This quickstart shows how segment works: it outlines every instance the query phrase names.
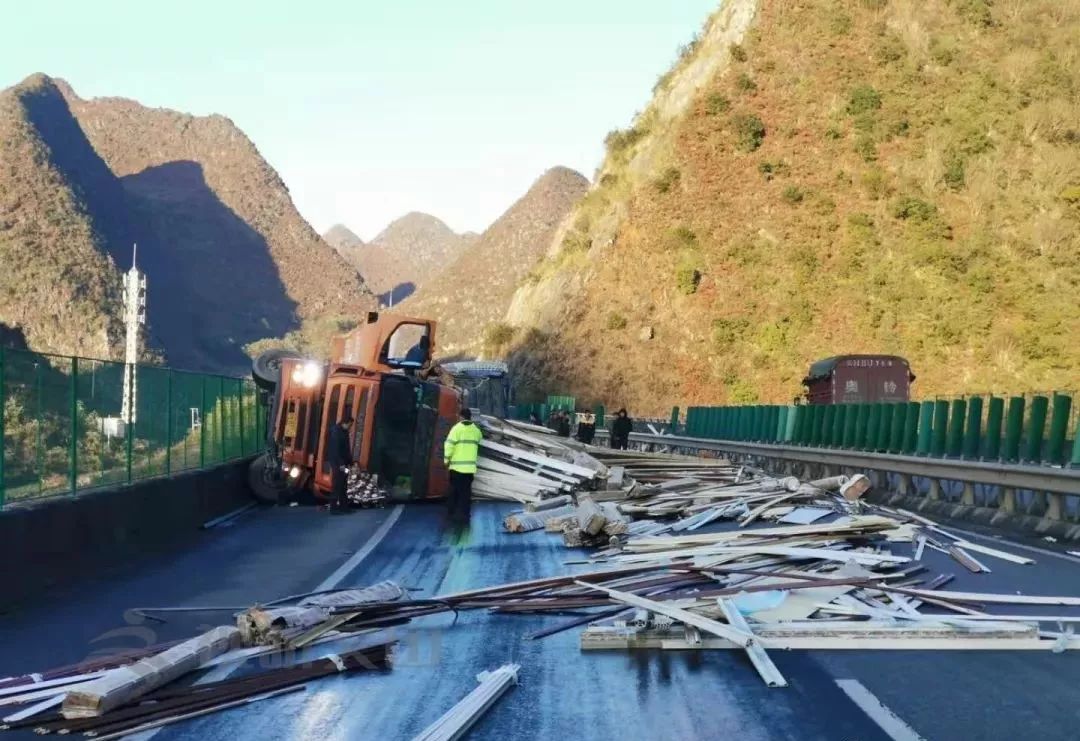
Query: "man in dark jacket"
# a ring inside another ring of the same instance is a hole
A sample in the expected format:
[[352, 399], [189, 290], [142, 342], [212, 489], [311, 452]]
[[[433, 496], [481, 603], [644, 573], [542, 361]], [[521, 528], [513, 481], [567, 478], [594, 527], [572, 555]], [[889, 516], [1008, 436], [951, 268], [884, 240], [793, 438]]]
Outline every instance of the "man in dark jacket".
[[629, 435], [633, 428], [632, 420], [628, 416], [625, 408], [619, 410], [611, 429], [611, 448], [625, 450], [628, 446]]
[[568, 438], [570, 435], [570, 429], [571, 427], [569, 417], [565, 410], [560, 410], [556, 419], [556, 434], [560, 437]]
[[332, 472], [332, 500], [331, 509], [334, 514], [343, 514], [348, 512], [347, 491], [348, 470], [351, 464], [350, 428], [353, 422], [351, 411], [346, 408], [340, 421], [331, 426], [327, 441], [325, 456]]

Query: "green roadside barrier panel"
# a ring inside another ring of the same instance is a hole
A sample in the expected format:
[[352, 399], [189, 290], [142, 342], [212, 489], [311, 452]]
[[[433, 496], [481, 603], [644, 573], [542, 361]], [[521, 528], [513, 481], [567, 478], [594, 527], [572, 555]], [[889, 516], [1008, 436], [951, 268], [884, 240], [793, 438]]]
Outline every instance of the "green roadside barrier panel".
[[826, 414], [831, 405], [820, 405], [816, 406], [812, 444], [816, 447], [821, 447], [824, 435], [826, 418]]
[[598, 404], [594, 406], [593, 412], [595, 416], [595, 422], [598, 428], [603, 428], [605, 424], [605, 406], [602, 404]]
[[893, 415], [890, 436], [889, 451], [895, 453], [899, 452], [903, 449], [904, 431], [907, 410], [906, 404], [900, 403], [892, 404], [893, 410]]
[[790, 443], [794, 441], [795, 430], [797, 419], [797, 412], [802, 407], [792, 406], [787, 408], [787, 416], [785, 428], [784, 439], [785, 443]]
[[680, 409], [678, 406], [674, 406], [672, 410], [669, 424], [673, 433], [677, 431], [680, 419]]
[[872, 405], [863, 403], [857, 405], [856, 422], [856, 426], [854, 438], [850, 447], [856, 450], [861, 450], [864, 446], [866, 431], [869, 425], [870, 409]]
[[983, 456], [984, 460], [996, 460], [1000, 458], [1001, 444], [1001, 437], [1004, 415], [1004, 401], [1001, 397], [990, 396], [987, 405], [987, 416]]
[[947, 430], [949, 411], [949, 405], [948, 401], [942, 400], [934, 402], [933, 436], [931, 445], [930, 456], [938, 458], [942, 457], [946, 454], [947, 434]]
[[951, 406], [948, 430], [947, 453], [948, 457], [960, 457], [962, 452], [964, 425], [966, 410], [966, 401], [963, 399], [954, 399]]
[[796, 417], [795, 428], [795, 434], [793, 442], [797, 445], [805, 445], [807, 437], [807, 430], [810, 413], [810, 407], [804, 405], [800, 405], [795, 408]]
[[919, 417], [917, 435], [916, 454], [922, 456], [929, 456], [932, 448], [933, 432], [933, 426], [935, 411], [935, 402], [931, 401], [924, 401], [919, 406]]
[[920, 405], [916, 402], [910, 402], [906, 404], [906, 415], [903, 438], [903, 444], [901, 452], [908, 455], [913, 455], [916, 451], [918, 440], [918, 432], [920, 409]]
[[1020, 457], [1020, 445], [1023, 432], [1023, 423], [1025, 408], [1025, 399], [1021, 395], [1010, 398], [1006, 416], [1004, 446], [1002, 460], [1011, 463], [1019, 462]]
[[964, 459], [974, 460], [978, 458], [981, 439], [981, 426], [983, 406], [983, 401], [981, 397], [972, 397], [968, 402], [966, 423], [964, 433], [962, 455]]
[[846, 419], [848, 408], [848, 404], [839, 404], [836, 409], [831, 442], [832, 447], [843, 448]]
[[1071, 460], [1071, 467], [1080, 467], [1080, 423], [1078, 423], [1077, 428], [1074, 432], [1073, 446]]
[[826, 406], [823, 415], [822, 431], [819, 442], [822, 447], [829, 447], [832, 443], [833, 428], [835, 424], [837, 407], [834, 403]]
[[861, 405], [855, 404], [848, 404], [845, 416], [845, 420], [843, 436], [843, 447], [849, 449], [854, 447], [857, 425], [858, 412]]
[[860, 449], [870, 451], [876, 448], [878, 430], [880, 425], [882, 404], [877, 403], [869, 404], [869, 411], [865, 431], [865, 435], [860, 442]]
[[1065, 446], [1069, 419], [1072, 408], [1072, 398], [1068, 395], [1056, 393], [1053, 398], [1050, 424], [1046, 450], [1046, 459], [1050, 464], [1060, 465], [1065, 463]]
[[1042, 451], [1049, 400], [1046, 396], [1037, 395], [1032, 398], [1028, 422], [1027, 438], [1023, 458], [1024, 462], [1033, 463], [1038, 463], [1042, 461]]
[[883, 403], [881, 407], [881, 413], [876, 443], [876, 449], [880, 451], [885, 451], [889, 448], [891, 426], [894, 415], [894, 409], [895, 405], [890, 403]]

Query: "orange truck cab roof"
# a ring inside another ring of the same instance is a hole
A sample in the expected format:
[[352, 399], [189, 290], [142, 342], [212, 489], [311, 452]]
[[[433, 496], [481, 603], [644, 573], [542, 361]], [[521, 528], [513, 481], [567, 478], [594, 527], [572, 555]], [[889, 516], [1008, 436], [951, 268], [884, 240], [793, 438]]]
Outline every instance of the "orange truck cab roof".
[[359, 367], [366, 371], [390, 373], [408, 369], [419, 369], [431, 360], [435, 348], [436, 322], [425, 318], [368, 312], [365, 323], [348, 333], [332, 340], [330, 363], [332, 373], [335, 366], [348, 366]]

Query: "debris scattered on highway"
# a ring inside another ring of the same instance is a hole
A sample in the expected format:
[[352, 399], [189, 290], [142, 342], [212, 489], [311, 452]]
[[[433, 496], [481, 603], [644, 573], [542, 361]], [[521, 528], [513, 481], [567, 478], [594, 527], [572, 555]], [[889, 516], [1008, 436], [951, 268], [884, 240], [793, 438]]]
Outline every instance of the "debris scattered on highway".
[[476, 677], [480, 685], [430, 726], [414, 738], [414, 741], [453, 741], [462, 737], [468, 730], [510, 687], [516, 684], [520, 665], [516, 664], [505, 664], [499, 668], [481, 673]]
[[[588, 624], [581, 638], [582, 649], [664, 648], [669, 649], [742, 648], [770, 687], [787, 685], [765, 652], [772, 648], [944, 649], [1013, 649], [1058, 651], [1080, 647], [1070, 632], [1040, 631], [1040, 624], [1080, 622], [1078, 616], [996, 616], [981, 609], [986, 604], [1080, 606], [1080, 598], [943, 591], [953, 575], [924, 576], [921, 560], [927, 547], [945, 553], [973, 573], [990, 574], [984, 558], [1024, 565], [1034, 564], [1031, 558], [964, 539], [916, 513], [876, 506], [865, 500], [872, 482], [862, 474], [802, 481], [795, 477], [773, 477], [753, 468], [735, 466], [723, 460], [584, 447], [531, 428], [527, 433], [503, 422], [507, 447], [528, 447], [532, 475], [554, 479], [527, 501], [526, 510], [505, 517], [505, 530], [518, 534], [543, 529], [560, 533], [566, 547], [595, 547], [587, 564], [649, 569], [645, 574], [586, 582], [547, 588], [537, 595], [517, 590], [515, 603], [495, 600], [488, 606], [500, 612], [603, 608], [603, 612], [533, 634], [537, 638]], [[538, 460], [543, 458], [592, 470], [596, 474], [567, 486], [547, 473], [558, 466]], [[559, 496], [557, 508], [545, 510], [546, 500]], [[893, 551], [907, 543], [911, 553]]]

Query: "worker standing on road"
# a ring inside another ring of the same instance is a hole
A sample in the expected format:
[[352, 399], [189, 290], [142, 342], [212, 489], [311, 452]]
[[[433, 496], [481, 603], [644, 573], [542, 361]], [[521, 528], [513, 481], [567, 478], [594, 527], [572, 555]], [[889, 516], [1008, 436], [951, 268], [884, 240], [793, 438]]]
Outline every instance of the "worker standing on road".
[[450, 495], [448, 503], [448, 516], [451, 526], [461, 529], [468, 528], [471, 515], [471, 492], [473, 480], [477, 469], [479, 446], [483, 436], [478, 426], [471, 421], [471, 409], [464, 408], [459, 411], [460, 420], [450, 431], [444, 444], [444, 462], [449, 470], [450, 480]]
[[611, 432], [611, 448], [624, 450], [628, 448], [629, 435], [632, 431], [633, 425], [631, 418], [629, 418], [625, 408], [621, 408], [618, 412], [615, 420], [612, 425]]
[[331, 467], [332, 475], [332, 499], [331, 510], [333, 514], [343, 514], [348, 512], [347, 493], [347, 484], [349, 468], [351, 464], [350, 428], [353, 421], [350, 409], [345, 409], [339, 422], [331, 426], [327, 441], [326, 458]]

